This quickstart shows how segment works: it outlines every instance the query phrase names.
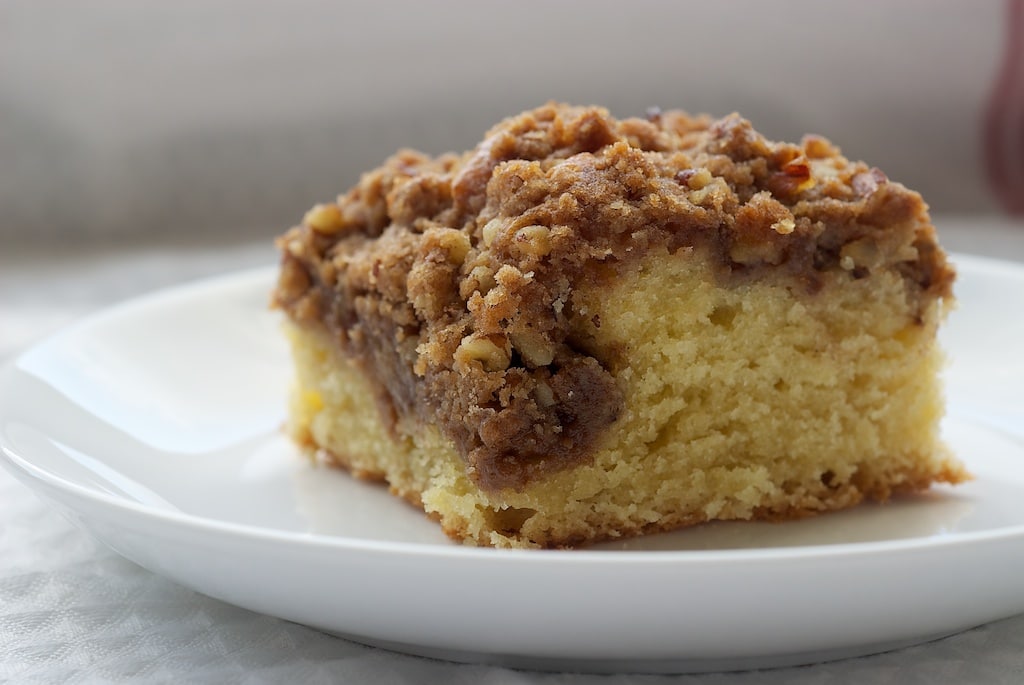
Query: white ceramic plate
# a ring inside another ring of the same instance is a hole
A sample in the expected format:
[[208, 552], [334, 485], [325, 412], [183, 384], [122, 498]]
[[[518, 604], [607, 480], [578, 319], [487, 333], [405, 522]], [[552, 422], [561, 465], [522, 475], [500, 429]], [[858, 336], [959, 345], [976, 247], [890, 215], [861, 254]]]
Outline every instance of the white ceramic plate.
[[152, 295], [97, 315], [30, 350], [0, 371], [0, 449], [11, 472], [125, 557], [196, 590], [238, 605], [371, 643], [431, 656], [534, 667], [594, 670], [683, 671], [800, 663], [893, 649], [1024, 611], [1024, 267], [960, 256], [959, 307], [943, 335], [950, 353], [948, 439], [978, 478], [965, 486], [799, 522], [780, 524], [719, 524], [583, 551], [515, 551], [465, 548], [448, 542], [422, 514], [377, 487], [309, 466], [280, 434], [291, 367], [275, 316], [265, 308], [274, 270], [248, 272]]

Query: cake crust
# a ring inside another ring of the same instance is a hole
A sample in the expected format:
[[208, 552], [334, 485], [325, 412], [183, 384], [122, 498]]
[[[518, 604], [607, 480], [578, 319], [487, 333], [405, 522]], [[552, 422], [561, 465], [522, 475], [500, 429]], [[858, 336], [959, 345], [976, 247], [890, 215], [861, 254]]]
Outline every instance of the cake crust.
[[624, 397], [610, 370], [624, 351], [594, 346], [591, 331], [603, 324], [576, 301], [578, 290], [615, 283], [649, 253], [698, 251], [708, 256], [714, 280], [728, 288], [757, 280], [777, 283], [799, 298], [814, 298], [828, 279], [860, 280], [881, 273], [896, 273], [905, 285], [908, 318], [921, 326], [928, 309], [950, 298], [954, 272], [939, 247], [922, 198], [874, 168], [848, 160], [826, 139], [808, 135], [799, 145], [768, 141], [735, 113], [718, 120], [675, 112], [650, 112], [647, 117], [616, 120], [605, 109], [551, 104], [498, 123], [468, 154], [432, 157], [408, 150], [398, 153], [333, 204], [317, 206], [278, 241], [283, 263], [273, 301], [298, 325], [324, 328], [370, 380], [379, 413], [395, 437], [401, 416], [438, 424], [464, 460], [471, 480], [484, 490], [521, 489], [536, 480], [587, 461], [600, 438], [623, 412]]

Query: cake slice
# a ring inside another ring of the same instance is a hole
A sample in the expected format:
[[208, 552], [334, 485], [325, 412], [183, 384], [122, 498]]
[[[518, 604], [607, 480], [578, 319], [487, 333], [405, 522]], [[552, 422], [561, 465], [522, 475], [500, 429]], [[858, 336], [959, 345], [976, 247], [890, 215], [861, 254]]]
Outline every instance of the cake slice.
[[284, 311], [297, 372], [290, 410], [289, 433], [317, 459], [363, 478], [385, 480], [392, 492], [423, 508], [456, 541], [502, 547], [566, 547], [719, 520], [790, 519], [964, 480], [968, 475], [938, 439], [942, 399], [936, 330], [952, 302], [953, 271], [938, 243], [922, 197], [863, 163], [849, 161], [825, 139], [809, 135], [799, 144], [770, 142], [736, 114], [717, 120], [671, 111], [617, 121], [605, 109], [551, 104], [500, 122], [467, 154], [432, 157], [410, 151], [399, 152], [332, 204], [318, 205], [277, 241], [283, 258], [273, 302]]

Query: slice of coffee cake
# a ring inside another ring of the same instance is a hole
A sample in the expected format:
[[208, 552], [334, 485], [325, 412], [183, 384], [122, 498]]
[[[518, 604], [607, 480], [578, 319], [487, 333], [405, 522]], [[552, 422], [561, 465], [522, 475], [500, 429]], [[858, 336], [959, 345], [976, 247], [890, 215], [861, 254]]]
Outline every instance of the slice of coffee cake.
[[274, 301], [285, 313], [298, 374], [291, 406], [290, 434], [321, 459], [378, 480], [440, 521], [448, 535], [471, 544], [519, 547], [569, 546], [716, 520], [793, 518], [967, 478], [937, 437], [942, 404], [936, 331], [950, 302], [953, 276], [920, 196], [862, 163], [848, 161], [822, 137], [806, 137], [800, 145], [769, 142], [736, 114], [717, 120], [672, 111], [618, 121], [602, 109], [551, 104], [499, 123], [470, 153], [433, 158], [405, 150], [387, 161], [334, 203], [316, 206], [278, 241], [283, 259]]

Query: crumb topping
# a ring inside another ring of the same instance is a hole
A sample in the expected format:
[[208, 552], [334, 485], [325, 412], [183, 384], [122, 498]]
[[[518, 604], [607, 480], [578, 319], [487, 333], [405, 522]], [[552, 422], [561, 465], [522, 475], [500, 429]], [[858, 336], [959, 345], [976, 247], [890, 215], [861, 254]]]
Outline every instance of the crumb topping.
[[937, 298], [950, 298], [954, 278], [919, 195], [863, 163], [849, 161], [825, 138], [807, 135], [800, 144], [769, 142], [736, 113], [720, 119], [652, 109], [642, 118], [614, 119], [605, 109], [550, 104], [499, 123], [472, 152], [431, 157], [409, 150], [398, 152], [333, 203], [318, 205], [277, 241], [283, 260], [273, 301], [299, 324], [328, 326], [347, 355], [358, 361], [381, 389], [377, 401], [391, 425], [408, 414], [438, 422], [464, 456], [470, 476], [484, 489], [519, 488], [537, 476], [581, 462], [622, 410], [623, 398], [603, 359], [596, 358], [572, 333], [572, 319], [589, 315], [575, 308], [572, 295], [578, 284], [599, 285], [651, 250], [708, 249], [724, 283], [776, 273], [794, 290], [813, 297], [830, 271], [857, 280], [880, 270], [894, 270], [905, 279], [911, 317]]

